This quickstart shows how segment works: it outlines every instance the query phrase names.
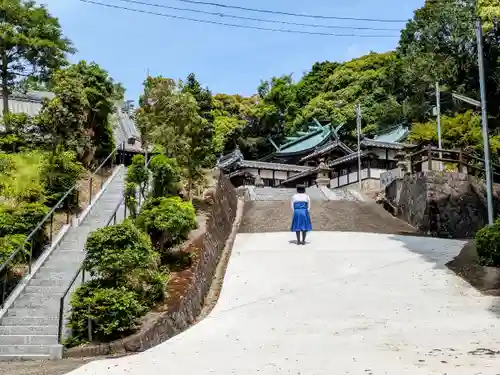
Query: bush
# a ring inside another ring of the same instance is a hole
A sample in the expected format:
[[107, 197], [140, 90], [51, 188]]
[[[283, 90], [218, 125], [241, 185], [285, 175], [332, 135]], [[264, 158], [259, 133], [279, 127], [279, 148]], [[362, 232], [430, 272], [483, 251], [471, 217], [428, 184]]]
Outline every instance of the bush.
[[69, 326], [72, 330], [72, 336], [70, 343], [77, 344], [89, 341], [88, 332], [88, 324], [91, 323], [92, 341], [110, 341], [124, 336], [131, 333], [138, 328], [140, 322], [140, 318], [147, 312], [147, 308], [139, 300], [137, 295], [132, 291], [128, 290], [124, 287], [112, 288], [102, 288], [98, 281], [94, 280], [81, 285], [72, 296], [71, 301], [72, 308], [69, 320]]
[[130, 274], [139, 269], [147, 269], [154, 271], [158, 269], [158, 256], [151, 247], [151, 243], [147, 235], [142, 233], [131, 221], [127, 220], [121, 224], [101, 228], [91, 233], [86, 242], [86, 258], [84, 264], [85, 270], [89, 271], [92, 276], [116, 285], [122, 285], [126, 283]]
[[[8, 258], [22, 246], [27, 236], [20, 234], [15, 234], [13, 235], [9, 235], [0, 238], [0, 266], [7, 261]], [[29, 249], [25, 249], [21, 252], [19, 254], [9, 266], [8, 270], [9, 269], [16, 264], [23, 263], [26, 261], [26, 256]]]
[[[47, 204], [52, 207], [61, 199], [68, 190], [75, 186], [80, 178], [84, 175], [85, 171], [84, 167], [77, 161], [76, 154], [66, 151], [64, 152], [58, 152], [50, 156], [44, 165], [42, 174], [46, 192], [48, 196], [47, 199]], [[68, 202], [74, 202], [77, 194], [76, 189], [70, 194]]]
[[142, 155], [135, 155], [132, 160], [132, 164], [128, 167], [126, 179], [126, 183], [132, 183], [138, 186], [142, 195], [144, 196], [145, 188], [148, 182], [149, 172], [145, 164], [145, 157]]
[[[46, 206], [40, 203], [22, 203], [17, 206], [7, 206], [9, 205], [0, 206], [0, 237], [3, 237], [11, 235], [22, 235], [27, 236], [34, 230], [36, 226], [47, 214], [49, 210]], [[47, 236], [44, 230], [39, 230], [32, 238], [31, 246], [33, 246], [33, 255], [37, 256], [40, 252], [47, 241]]]
[[137, 186], [135, 183], [131, 182], [126, 182], [125, 185], [124, 191], [125, 205], [128, 210], [129, 210], [130, 214], [131, 217], [135, 219], [137, 215], [138, 210], [137, 191]]
[[191, 202], [184, 202], [179, 197], [159, 198], [153, 198], [146, 201], [137, 219], [137, 226], [148, 233], [156, 249], [160, 251], [163, 258], [167, 249], [183, 241], [192, 229], [196, 228], [196, 215], [195, 210]]
[[164, 155], [156, 155], [151, 159], [150, 166], [153, 177], [153, 187], [152, 191], [153, 197], [166, 197], [172, 195], [177, 195], [180, 187], [180, 182], [181, 170], [177, 163], [177, 160], [173, 158], [168, 158]]
[[33, 152], [14, 154], [1, 154], [0, 169], [0, 193], [4, 199], [14, 203], [25, 202], [42, 202], [45, 198], [45, 190], [43, 182], [43, 172], [42, 167], [45, 162], [45, 154], [34, 151]]
[[477, 251], [479, 258], [480, 263], [485, 266], [500, 267], [500, 219], [497, 219], [493, 225], [484, 227], [476, 233], [475, 240], [476, 238], [476, 245]]

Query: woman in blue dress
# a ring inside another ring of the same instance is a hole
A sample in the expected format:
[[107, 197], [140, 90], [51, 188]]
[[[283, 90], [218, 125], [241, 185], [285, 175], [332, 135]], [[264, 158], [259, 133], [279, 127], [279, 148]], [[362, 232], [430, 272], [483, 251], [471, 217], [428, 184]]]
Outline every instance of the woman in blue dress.
[[[296, 233], [297, 240], [297, 244], [300, 245], [300, 244], [304, 245], [307, 233], [307, 232], [312, 230], [312, 226], [309, 212], [310, 206], [310, 198], [305, 192], [305, 188], [302, 184], [297, 187], [297, 192], [292, 198], [292, 202], [291, 202], [293, 213], [293, 217], [291, 227], [291, 231]], [[301, 233], [302, 235], [302, 241], [301, 238]]]

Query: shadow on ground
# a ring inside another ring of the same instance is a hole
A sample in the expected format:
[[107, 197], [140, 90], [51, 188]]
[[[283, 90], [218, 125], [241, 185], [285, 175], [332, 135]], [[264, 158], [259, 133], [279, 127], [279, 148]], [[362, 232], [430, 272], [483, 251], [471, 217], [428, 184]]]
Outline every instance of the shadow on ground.
[[[446, 246], [435, 246], [435, 248], [441, 248], [445, 250], [437, 251], [433, 249], [425, 249], [419, 235], [413, 234], [410, 236], [404, 234], [392, 237], [394, 240], [402, 242], [408, 250], [421, 256], [429, 263], [433, 263], [436, 269], [449, 270], [453, 272], [486, 297], [494, 297], [489, 310], [500, 318], [500, 286], [500, 268], [488, 267], [480, 265], [474, 241], [469, 239], [458, 254], [453, 250], [446, 250]], [[448, 241], [445, 239], [433, 238], [432, 241]]]

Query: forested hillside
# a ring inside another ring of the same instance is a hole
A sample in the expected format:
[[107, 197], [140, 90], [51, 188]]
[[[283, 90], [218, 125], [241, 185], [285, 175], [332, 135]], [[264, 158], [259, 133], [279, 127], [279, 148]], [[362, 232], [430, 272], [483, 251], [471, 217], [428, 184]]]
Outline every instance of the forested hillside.
[[[202, 111], [211, 113], [212, 118], [204, 117], [210, 123], [213, 134], [212, 152], [217, 155], [232, 150], [237, 144], [248, 158], [260, 157], [273, 150], [268, 137], [279, 143], [285, 136], [301, 128], [312, 118], [346, 124], [343, 130], [345, 138], [352, 137], [355, 126], [355, 105], [358, 101], [362, 106], [364, 134], [371, 135], [378, 129], [404, 122], [413, 125], [412, 140], [437, 140], [435, 121], [431, 108], [435, 105], [435, 84], [438, 80], [441, 88], [441, 110], [444, 117], [443, 126], [444, 147], [460, 146], [469, 149], [481, 150], [480, 121], [473, 106], [452, 100], [451, 92], [456, 92], [479, 100], [479, 77], [477, 59], [475, 24], [475, 0], [428, 0], [422, 8], [418, 9], [402, 31], [397, 50], [384, 53], [372, 53], [343, 63], [327, 61], [315, 63], [308, 72], [298, 79], [289, 74], [278, 75], [262, 82], [252, 97], [221, 94], [211, 95], [207, 88]], [[500, 142], [497, 135], [500, 121], [500, 29], [496, 17], [500, 17], [500, 3], [495, 0], [480, 0], [478, 11], [484, 26], [484, 45], [486, 64], [488, 106], [493, 147], [496, 151]], [[142, 107], [138, 112], [145, 113], [152, 108]], [[192, 74], [187, 81], [197, 81]]]

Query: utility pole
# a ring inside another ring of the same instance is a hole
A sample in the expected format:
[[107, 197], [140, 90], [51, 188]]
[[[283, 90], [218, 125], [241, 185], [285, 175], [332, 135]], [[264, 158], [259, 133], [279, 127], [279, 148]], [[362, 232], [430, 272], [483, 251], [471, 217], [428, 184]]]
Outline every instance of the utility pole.
[[[142, 137], [144, 142], [143, 143], [142, 147], [144, 148], [145, 154], [145, 164], [147, 170], [148, 156], [147, 147], [147, 143], [145, 138], [144, 135]], [[146, 97], [146, 104], [150, 103], [149, 102], [149, 99], [147, 95], [147, 90], [145, 91]], [[149, 77], [149, 67], [147, 70], [147, 75], [146, 79], [150, 78]], [[149, 181], [149, 178], [148, 179]]]
[[[439, 82], [436, 82], [436, 107], [437, 125], [438, 145], [438, 149], [442, 149], [441, 131], [440, 110], [440, 93]], [[440, 170], [443, 171], [443, 163], [441, 160], [440, 165]], [[442, 159], [442, 154], [440, 151], [439, 154], [440, 159]]]
[[478, 61], [480, 84], [481, 103], [482, 125], [482, 131], [484, 147], [484, 162], [486, 181], [488, 217], [488, 222], [490, 225], [494, 223], [493, 202], [493, 197], [492, 176], [490, 156], [488, 124], [486, 94], [486, 87], [484, 67], [483, 44], [482, 25], [480, 19], [477, 19], [476, 24], [477, 49], [478, 55]]
[[357, 134], [357, 139], [358, 161], [358, 175], [359, 189], [361, 193], [362, 187], [362, 177], [361, 172], [362, 174], [361, 165], [361, 151], [360, 147], [361, 131], [361, 107], [359, 103], [358, 103], [356, 108], [356, 112]]

